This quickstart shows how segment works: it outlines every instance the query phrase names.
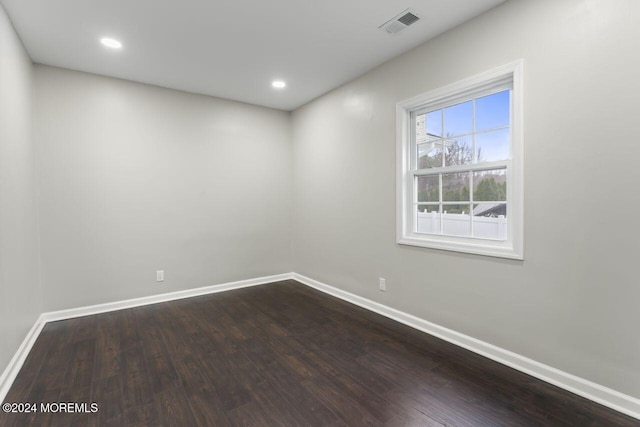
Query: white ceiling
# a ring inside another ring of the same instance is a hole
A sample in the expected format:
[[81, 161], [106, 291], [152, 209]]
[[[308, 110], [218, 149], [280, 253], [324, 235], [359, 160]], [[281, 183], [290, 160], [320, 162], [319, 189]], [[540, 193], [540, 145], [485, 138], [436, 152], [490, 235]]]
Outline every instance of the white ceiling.
[[[503, 0], [169, 0], [1, 0], [34, 62], [115, 77], [286, 110], [293, 109], [370, 70], [382, 63], [500, 4]], [[412, 8], [423, 18], [401, 33], [391, 36], [379, 30], [379, 26], [408, 7]], [[119, 51], [107, 50], [98, 41], [106, 35], [120, 40], [125, 47]], [[288, 86], [282, 90], [272, 89], [271, 80], [284, 79]]]

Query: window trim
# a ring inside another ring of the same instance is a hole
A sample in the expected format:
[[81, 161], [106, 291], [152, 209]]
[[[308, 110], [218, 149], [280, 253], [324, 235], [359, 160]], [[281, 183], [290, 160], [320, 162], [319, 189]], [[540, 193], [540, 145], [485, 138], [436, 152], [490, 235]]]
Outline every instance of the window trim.
[[[523, 103], [523, 83], [524, 61], [519, 60], [396, 103], [396, 240], [399, 244], [520, 260], [524, 259], [523, 247], [524, 189], [523, 174], [524, 154]], [[414, 185], [409, 183], [417, 171], [412, 169], [411, 136], [412, 113], [426, 108], [432, 109], [469, 99], [477, 94], [505, 84], [506, 81], [512, 81], [512, 96], [510, 158], [508, 164], [507, 208], [509, 213], [507, 239], [502, 241], [439, 235], [420, 234], [413, 232], [412, 220], [413, 212], [413, 200], [409, 191]]]

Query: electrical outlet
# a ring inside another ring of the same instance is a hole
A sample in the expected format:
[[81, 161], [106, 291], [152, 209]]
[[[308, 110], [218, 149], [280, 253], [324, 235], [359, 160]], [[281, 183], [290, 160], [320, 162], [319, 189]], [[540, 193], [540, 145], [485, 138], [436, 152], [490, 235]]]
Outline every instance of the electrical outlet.
[[379, 290], [384, 292], [385, 290], [386, 292], [386, 279], [384, 278], [379, 278]]
[[157, 271], [156, 272], [156, 280], [157, 282], [161, 282], [164, 281], [164, 270], [159, 270]]

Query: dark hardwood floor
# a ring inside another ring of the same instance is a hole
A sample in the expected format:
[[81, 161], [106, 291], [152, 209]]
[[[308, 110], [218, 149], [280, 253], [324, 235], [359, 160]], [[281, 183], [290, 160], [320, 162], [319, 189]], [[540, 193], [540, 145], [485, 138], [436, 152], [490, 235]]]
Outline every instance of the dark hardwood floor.
[[460, 348], [289, 280], [273, 284], [52, 323], [44, 328], [4, 402], [95, 402], [100, 406], [95, 413], [0, 414], [0, 426], [52, 425], [57, 426], [131, 425], [212, 426], [242, 425], [274, 426], [640, 426], [640, 422]]

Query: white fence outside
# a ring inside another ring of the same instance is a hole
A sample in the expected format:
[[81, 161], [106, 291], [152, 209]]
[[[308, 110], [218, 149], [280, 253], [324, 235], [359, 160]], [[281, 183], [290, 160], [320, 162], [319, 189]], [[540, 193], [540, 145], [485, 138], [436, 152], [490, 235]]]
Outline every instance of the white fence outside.
[[441, 216], [442, 218], [442, 230], [445, 235], [469, 237], [471, 234], [471, 220], [473, 220], [473, 237], [500, 240], [506, 240], [507, 236], [507, 219], [503, 214], [496, 217], [471, 216], [468, 214], [451, 214], [445, 213], [441, 215], [439, 212], [417, 212], [417, 232], [428, 234], [440, 234], [441, 228]]

